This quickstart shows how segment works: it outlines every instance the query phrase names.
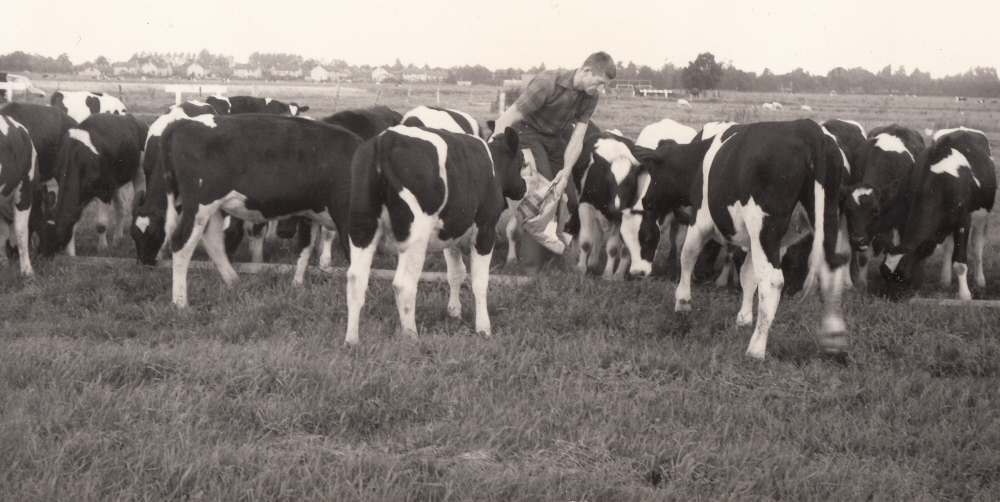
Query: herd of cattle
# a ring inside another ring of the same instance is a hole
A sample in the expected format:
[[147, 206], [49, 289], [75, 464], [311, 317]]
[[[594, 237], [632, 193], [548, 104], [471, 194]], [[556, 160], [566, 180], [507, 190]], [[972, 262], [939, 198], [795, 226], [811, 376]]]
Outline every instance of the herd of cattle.
[[[403, 333], [416, 337], [415, 308], [417, 285], [428, 249], [444, 251], [450, 287], [449, 315], [461, 316], [460, 288], [467, 274], [461, 251], [469, 251], [477, 333], [491, 334], [485, 295], [495, 241], [517, 238], [517, 219], [500, 217], [523, 197], [536, 173], [512, 128], [497, 134], [464, 112], [420, 106], [403, 115], [384, 106], [342, 111], [320, 120], [296, 116], [309, 108], [264, 98], [216, 96], [173, 106], [148, 127], [111, 96], [84, 92], [56, 92], [48, 106], [12, 102], [0, 110], [0, 237], [6, 244], [13, 229], [15, 247], [7, 243], [8, 256], [18, 256], [22, 275], [33, 274], [29, 253], [74, 255], [74, 236], [85, 205], [95, 200], [114, 205], [118, 216], [112, 226], [104, 205], [97, 216], [100, 249], [123, 233], [125, 203], [120, 190], [131, 182], [134, 196], [130, 231], [140, 263], [151, 264], [172, 252], [174, 305], [187, 307], [187, 269], [200, 242], [228, 285], [238, 278], [229, 258], [246, 233], [250, 236], [253, 261], [261, 261], [265, 225], [279, 219], [278, 235], [296, 238], [297, 262], [294, 281], [301, 284], [315, 246], [321, 246], [320, 267], [328, 267], [335, 236], [350, 262], [347, 274], [347, 343], [356, 344], [373, 258], [378, 249], [400, 255], [393, 285]], [[737, 323], [753, 324], [753, 297], [759, 291], [756, 326], [746, 354], [764, 358], [768, 333], [782, 294], [820, 289], [825, 307], [819, 346], [828, 354], [846, 354], [848, 341], [839, 299], [844, 286], [866, 286], [868, 262], [884, 254], [880, 269], [889, 295], [898, 298], [913, 287], [915, 273], [940, 243], [944, 249], [943, 285], [957, 275], [959, 298], [972, 299], [968, 281], [970, 258], [975, 285], [985, 286], [982, 261], [987, 221], [997, 190], [996, 171], [985, 134], [963, 127], [935, 132], [929, 147], [920, 133], [895, 124], [868, 131], [849, 120], [706, 124], [700, 132], [666, 118], [645, 128], [635, 141], [589, 123], [583, 154], [571, 174], [580, 198], [565, 229], [579, 241], [579, 271], [596, 270], [606, 252], [605, 277], [649, 277], [662, 236], [680, 259], [680, 280], [675, 293], [675, 312], [691, 310], [691, 281], [700, 267], [717, 265], [719, 284], [737, 272], [744, 296]], [[38, 245], [30, 252], [31, 234], [37, 234]]]

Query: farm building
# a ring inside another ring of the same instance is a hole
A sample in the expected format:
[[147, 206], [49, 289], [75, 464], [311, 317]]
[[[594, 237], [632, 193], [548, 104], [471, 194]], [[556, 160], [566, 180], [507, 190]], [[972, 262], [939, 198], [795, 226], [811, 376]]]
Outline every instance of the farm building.
[[193, 63], [187, 67], [185, 71], [185, 74], [190, 77], [203, 78], [210, 74], [207, 70], [197, 63]]
[[234, 77], [248, 79], [253, 78], [260, 79], [263, 75], [263, 71], [259, 65], [245, 64], [236, 64], [234, 70]]
[[372, 80], [378, 83], [385, 81], [386, 79], [390, 77], [390, 73], [383, 68], [379, 67], [372, 71], [371, 76]]

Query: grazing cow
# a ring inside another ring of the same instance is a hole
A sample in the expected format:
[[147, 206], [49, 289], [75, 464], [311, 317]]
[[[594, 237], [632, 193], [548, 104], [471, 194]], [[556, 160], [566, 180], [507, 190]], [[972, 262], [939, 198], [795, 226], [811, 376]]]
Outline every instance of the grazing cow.
[[469, 114], [461, 111], [421, 105], [407, 112], [401, 120], [402, 125], [417, 127], [427, 127], [468, 134], [488, 140], [489, 134], [485, 134], [485, 129], [480, 128], [479, 123]]
[[679, 144], [683, 144], [690, 143], [697, 134], [695, 129], [677, 122], [671, 119], [667, 118], [656, 123], [646, 126], [640, 133], [635, 143], [636, 146], [652, 149], [656, 149], [661, 140], [669, 139]]
[[809, 111], [811, 112], [812, 110], [810, 106], [803, 104], [801, 105], [800, 106], [800, 110], [803, 111]]
[[919, 156], [909, 178], [908, 189], [907, 213], [899, 244], [889, 249], [880, 270], [887, 283], [890, 296], [898, 298], [904, 295], [911, 286], [917, 269], [934, 250], [936, 245], [944, 242], [950, 237], [953, 242], [945, 244], [945, 254], [941, 278], [943, 284], [950, 284], [953, 270], [959, 282], [958, 298], [967, 300], [972, 298], [967, 279], [969, 256], [971, 254], [975, 284], [980, 287], [985, 287], [982, 260], [988, 218], [994, 204], [997, 187], [997, 178], [988, 140], [982, 132], [964, 127], [936, 132], [933, 144]]
[[120, 115], [128, 113], [125, 105], [118, 99], [107, 94], [83, 91], [55, 91], [50, 99], [50, 105], [58, 108], [65, 112], [77, 122], [81, 122], [92, 114], [106, 113]]
[[692, 108], [691, 104], [688, 100], [682, 99], [678, 99], [676, 103], [677, 107], [680, 108], [686, 108], [690, 109]]
[[361, 146], [354, 159], [350, 206], [350, 246], [351, 264], [347, 273], [348, 322], [345, 343], [353, 345], [359, 342], [359, 320], [367, 289], [371, 265], [377, 245], [383, 236], [400, 253], [394, 284], [402, 332], [416, 339], [415, 307], [418, 282], [428, 247], [445, 249], [450, 289], [448, 312], [453, 317], [461, 317], [460, 288], [466, 274], [459, 248], [471, 247], [472, 288], [476, 306], [475, 331], [490, 337], [491, 327], [487, 309], [487, 293], [490, 263], [496, 237], [495, 228], [504, 206], [504, 197], [519, 200], [525, 195], [526, 185], [520, 174], [523, 161], [516, 132], [509, 127], [488, 144], [479, 138], [443, 130], [399, 125], [391, 128]]
[[[14, 231], [20, 265], [20, 273], [25, 276], [34, 275], [29, 256], [29, 220], [35, 183], [38, 178], [38, 160], [28, 129], [10, 116], [0, 115], [0, 242], [7, 243], [10, 231]], [[0, 253], [0, 260], [4, 259]]]
[[12, 118], [27, 128], [37, 154], [38, 164], [38, 179], [33, 196], [31, 215], [29, 222], [30, 233], [40, 232], [43, 226], [45, 205], [52, 209], [58, 188], [55, 177], [57, 156], [64, 136], [70, 128], [79, 124], [63, 111], [55, 107], [24, 103], [11, 103], [0, 109], [0, 114]]
[[957, 102], [965, 102], [967, 101], [967, 97], [961, 96], [959, 96], [955, 98], [956, 103]]
[[863, 290], [867, 285], [867, 265], [873, 255], [878, 255], [891, 244], [893, 231], [901, 231], [904, 223], [905, 209], [905, 185], [910, 176], [916, 158], [924, 149], [923, 139], [918, 132], [894, 124], [872, 130], [871, 136], [856, 149], [852, 173], [855, 183], [844, 183], [841, 196], [843, 208], [857, 269], [854, 273], [854, 284]]
[[[187, 273], [191, 258], [200, 240], [227, 285], [239, 279], [224, 251], [223, 235], [224, 219], [223, 211], [253, 224], [296, 215], [305, 216], [313, 220], [308, 245], [304, 246], [297, 263], [294, 283], [303, 284], [306, 268], [319, 234], [319, 226], [338, 230], [341, 235], [346, 233], [350, 195], [350, 162], [361, 140], [357, 135], [342, 128], [307, 119], [261, 114], [227, 116], [204, 115], [170, 124], [164, 132], [161, 141], [161, 161], [168, 197], [166, 231], [170, 235], [173, 254], [173, 303], [180, 308], [188, 306]], [[180, 214], [175, 215], [170, 212], [178, 198], [183, 202]]]
[[268, 98], [262, 98], [247, 96], [234, 96], [230, 97], [218, 96], [209, 96], [205, 102], [215, 108], [218, 115], [232, 115], [250, 113], [260, 113], [278, 115], [286, 115], [297, 116], [301, 113], [309, 110], [309, 106], [301, 106], [295, 103], [286, 103]]
[[[745, 299], [736, 320], [739, 325], [749, 325], [753, 320], [752, 306], [755, 289], [760, 291], [757, 325], [747, 350], [749, 357], [764, 358], [769, 329], [778, 305], [783, 284], [780, 255], [781, 248], [804, 236], [808, 227], [816, 229], [809, 261], [809, 290], [818, 275], [827, 308], [820, 343], [825, 353], [842, 355], [847, 350], [846, 328], [840, 309], [841, 274], [847, 259], [838, 252], [839, 222], [839, 192], [844, 166], [843, 155], [834, 139], [812, 120], [735, 125], [713, 139], [691, 190], [693, 207], [697, 208], [683, 247], [681, 280], [675, 293], [675, 311], [691, 310], [691, 277], [695, 263], [705, 241], [710, 237], [750, 249], [740, 275]], [[626, 237], [626, 242], [655, 244], [657, 235], [649, 224], [640, 226], [635, 236]], [[650, 268], [635, 258], [631, 273], [641, 276]], [[643, 200], [651, 197], [647, 186]], [[804, 225], [797, 222], [805, 215]]]
[[762, 108], [765, 110], [771, 110], [773, 111], [775, 109], [773, 103], [767, 102], [766, 102], [762, 104]]
[[[390, 127], [401, 124], [403, 115], [383, 105], [373, 107], [344, 110], [322, 119], [322, 122], [342, 127], [357, 134], [363, 141], [367, 141]], [[329, 270], [332, 262], [332, 245], [336, 234], [324, 228], [321, 234], [319, 265], [321, 269]], [[279, 225], [294, 221], [299, 218], [290, 218], [279, 223]]]
[[772, 104], [775, 110], [783, 110], [783, 107], [781, 103], [779, 102], [773, 102]]
[[[134, 116], [122, 115], [97, 114], [91, 116], [68, 131], [58, 155], [56, 177], [59, 189], [55, 204], [42, 232], [42, 254], [50, 256], [65, 248], [71, 255], [75, 255], [74, 230], [87, 203], [96, 198], [106, 203], [127, 183], [131, 181], [134, 193], [139, 194], [145, 191], [145, 177], [140, 166], [140, 160], [148, 127]], [[99, 249], [107, 249], [106, 235], [107, 221], [99, 219], [97, 230], [100, 237]], [[121, 234], [121, 228], [112, 232], [113, 239]], [[118, 224], [124, 221], [124, 215], [119, 215]]]
[[580, 251], [577, 268], [582, 274], [599, 267], [601, 243], [607, 252], [607, 260], [603, 274], [604, 279], [623, 279], [630, 260], [620, 252], [624, 247], [620, 234], [620, 226], [623, 197], [635, 190], [635, 170], [640, 164], [631, 152], [635, 145], [629, 140], [607, 132], [600, 132], [596, 126], [589, 127], [584, 141], [585, 145], [579, 161], [573, 167], [572, 178], [579, 195], [579, 203], [577, 209], [580, 226], [578, 238]]

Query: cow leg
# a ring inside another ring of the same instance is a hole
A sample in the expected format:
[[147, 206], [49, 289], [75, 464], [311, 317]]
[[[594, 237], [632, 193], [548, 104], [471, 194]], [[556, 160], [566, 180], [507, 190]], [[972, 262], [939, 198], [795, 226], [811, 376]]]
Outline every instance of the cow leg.
[[231, 285], [238, 280], [238, 275], [229, 260], [225, 250], [224, 234], [225, 226], [224, 215], [221, 211], [217, 211], [208, 217], [208, 221], [201, 239], [204, 247], [207, 253], [216, 266], [223, 280], [227, 285]]
[[109, 246], [107, 235], [108, 231], [111, 209], [109, 204], [105, 203], [99, 199], [95, 199], [94, 202], [96, 205], [97, 212], [96, 221], [96, 231], [98, 235], [98, 251], [107, 251]]
[[732, 259], [732, 254], [726, 245], [725, 245], [719, 254], [719, 259], [723, 262], [722, 267], [722, 271], [715, 282], [715, 287], [722, 288], [728, 287], [730, 281], [729, 278], [736, 275], [735, 266]]
[[942, 266], [940, 274], [940, 283], [943, 288], [949, 286], [952, 281], [952, 265], [955, 246], [955, 241], [950, 235], [941, 243], [942, 251]]
[[[8, 250], [12, 247], [10, 241], [9, 242], [11, 229], [15, 222], [8, 222], [0, 215], [0, 243], [3, 243], [6, 249]], [[0, 253], [0, 263], [7, 264], [9, 252]]]
[[[602, 214], [595, 212], [595, 217], [597, 233], [595, 235], [594, 244], [592, 251], [588, 257], [587, 266], [587, 271], [597, 271], [600, 265], [601, 253], [601, 248], [606, 248], [610, 232], [610, 224]], [[613, 261], [609, 256], [608, 261]]]
[[[318, 221], [312, 219], [311, 223], [309, 244], [301, 250], [300, 255], [297, 261], [295, 275], [293, 281], [295, 285], [303, 285], [305, 273], [312, 254], [320, 235], [320, 225]], [[264, 238], [264, 232], [267, 230], [265, 225], [258, 230], [260, 235], [259, 240], [262, 247]]]
[[158, 255], [158, 260], [165, 260], [170, 258], [170, 241], [174, 231], [177, 227], [179, 218], [174, 195], [168, 192], [167, 197], [168, 200], [165, 212], [165, 218], [164, 229], [166, 237]]
[[414, 221], [411, 225], [410, 236], [405, 244], [401, 243], [397, 269], [393, 282], [397, 305], [400, 318], [402, 334], [414, 340], [417, 338], [417, 327], [415, 321], [415, 308], [419, 279], [424, 264], [429, 238], [429, 232], [433, 227], [435, 217], [422, 213], [418, 207], [415, 212], [420, 213], [414, 215]]
[[579, 239], [580, 253], [578, 260], [577, 268], [580, 273], [586, 275], [591, 254], [597, 252], [598, 225], [595, 207], [587, 203], [581, 203], [578, 208], [580, 223]]
[[958, 281], [958, 298], [964, 300], [972, 300], [972, 295], [968, 285], [968, 246], [970, 238], [969, 231], [971, 225], [971, 221], [970, 215], [965, 214], [952, 236], [953, 244], [952, 262], [951, 264]]
[[[210, 217], [217, 213], [223, 201], [218, 201], [209, 205], [198, 205], [197, 209], [189, 207], [193, 204], [186, 205], [178, 220], [183, 220], [189, 218], [193, 221], [190, 227], [192, 232], [186, 238], [182, 247], [173, 254], [173, 302], [179, 309], [188, 307], [187, 286], [187, 276], [190, 261], [209, 221]], [[168, 234], [168, 240], [173, 241], [173, 233]], [[221, 230], [222, 223], [220, 217], [219, 224]], [[190, 212], [195, 212], [194, 215], [189, 216]]]
[[620, 256], [619, 260], [619, 264], [615, 273], [614, 280], [619, 281], [625, 281], [626, 272], [629, 270], [631, 263], [631, 255], [621, 238], [620, 231], [616, 233], [619, 243], [619, 252]]
[[[350, 249], [350, 263], [347, 273], [347, 299], [348, 311], [347, 330], [344, 342], [349, 345], [357, 345], [359, 341], [359, 322], [361, 310], [364, 305], [370, 274], [371, 265], [377, 248], [382, 236], [382, 226], [375, 224], [375, 234], [367, 247], [362, 248], [355, 245], [352, 239], [349, 243]], [[348, 238], [346, 234], [342, 234], [342, 238]]]
[[481, 334], [487, 337], [491, 337], [491, 325], [488, 313], [487, 304], [487, 297], [489, 277], [489, 269], [492, 257], [492, 246], [490, 251], [485, 254], [481, 255], [475, 247], [473, 247], [470, 258], [471, 271], [472, 275], [471, 281], [475, 301], [476, 321], [476, 331]]
[[332, 247], [334, 239], [336, 238], [338, 234], [336, 230], [322, 227], [321, 232], [321, 238], [320, 245], [321, 249], [319, 261], [319, 268], [326, 272], [332, 272]]
[[753, 320], [753, 301], [754, 295], [757, 290], [757, 276], [754, 269], [753, 256], [749, 252], [740, 270], [740, 280], [743, 296], [742, 304], [736, 320], [738, 326], [748, 326], [752, 324]]
[[618, 279], [615, 273], [616, 269], [615, 264], [620, 261], [623, 244], [620, 234], [620, 230], [618, 225], [612, 223], [606, 234], [607, 238], [605, 246], [607, 257], [606, 265], [602, 277], [607, 280], [614, 279]]
[[857, 276], [854, 286], [860, 291], [866, 291], [868, 287], [868, 266], [872, 259], [873, 250], [870, 246], [863, 251], [853, 253], [853, 256], [857, 265]]
[[252, 263], [264, 263], [263, 251], [265, 236], [268, 223], [260, 224], [256, 224], [246, 221], [244, 224], [244, 230], [249, 240], [249, 245], [251, 252], [251, 259]]
[[985, 210], [981, 209], [972, 213], [971, 218], [970, 244], [969, 251], [971, 255], [975, 285], [981, 288], [986, 285], [983, 267], [983, 252], [986, 240], [989, 213]]
[[699, 211], [700, 216], [688, 230], [681, 252], [681, 277], [675, 292], [675, 312], [691, 311], [691, 280], [698, 257], [706, 241], [713, 230], [714, 225], [707, 211]]
[[69, 242], [66, 247], [66, 253], [68, 256], [75, 257], [76, 253], [75, 238], [79, 224], [78, 222], [74, 224], [71, 234], [71, 238]]
[[125, 223], [128, 217], [127, 208], [127, 203], [125, 195], [125, 191], [124, 186], [114, 192], [112, 200], [112, 205], [114, 212], [115, 221], [111, 222], [110, 243], [116, 242], [125, 232]]
[[[766, 353], [766, 346], [770, 327], [775, 317], [784, 283], [784, 277], [780, 265], [780, 243], [787, 224], [787, 219], [783, 225], [775, 218], [767, 217], [762, 211], [749, 208], [744, 212], [744, 219], [750, 238], [750, 249], [747, 257], [752, 263], [753, 273], [756, 277], [759, 300], [757, 323], [746, 352], [748, 356], [763, 360]], [[748, 264], [744, 262], [743, 269], [747, 268]], [[749, 285], [745, 285], [746, 289], [750, 289]]]
[[444, 248], [444, 254], [447, 266], [447, 275], [450, 288], [448, 307], [448, 313], [451, 317], [460, 318], [462, 309], [460, 299], [460, 289], [465, 280], [467, 275], [465, 265], [460, 252], [454, 247]]
[[505, 229], [505, 233], [508, 241], [508, 253], [506, 261], [508, 265], [516, 263], [517, 259], [516, 249], [517, 245], [516, 244], [519, 232], [519, 225], [515, 216], [511, 216]]

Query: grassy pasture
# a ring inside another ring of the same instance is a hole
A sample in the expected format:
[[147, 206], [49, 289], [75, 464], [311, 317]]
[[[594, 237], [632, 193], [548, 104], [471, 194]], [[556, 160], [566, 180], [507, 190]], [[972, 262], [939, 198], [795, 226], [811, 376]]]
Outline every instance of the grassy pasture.
[[[94, 267], [35, 260], [37, 279], [25, 282], [13, 266], [0, 267], [0, 492], [9, 500], [624, 500], [813, 499], [992, 500], [1000, 498], [1000, 310], [899, 304], [848, 290], [843, 305], [852, 337], [852, 359], [844, 364], [817, 358], [814, 336], [821, 317], [818, 298], [781, 303], [763, 364], [743, 357], [752, 329], [734, 326], [741, 293], [696, 285], [692, 315], [673, 315], [673, 285], [664, 279], [614, 284], [551, 269], [526, 287], [491, 286], [489, 307], [495, 334], [488, 341], [473, 334], [472, 292], [463, 291], [463, 319], [447, 318], [447, 285], [424, 282], [418, 300], [419, 342], [400, 339], [392, 288], [387, 281], [372, 281], [362, 319], [360, 348], [342, 347], [346, 318], [344, 279], [310, 275], [305, 288], [295, 288], [286, 274], [247, 275], [227, 290], [215, 272], [190, 272], [191, 308], [181, 312], [170, 306], [171, 271], [133, 265]], [[634, 138], [644, 125], [668, 117], [696, 127], [709, 120], [784, 120], [801, 117], [855, 119], [868, 128], [895, 122], [920, 130], [965, 125], [986, 131], [994, 149], [1000, 147], [1000, 104], [957, 103], [947, 98], [807, 95], [723, 95], [695, 101], [690, 112], [661, 99], [603, 98], [594, 120]], [[399, 110], [437, 102], [437, 87], [343, 87], [337, 109], [381, 103]], [[336, 86], [259, 84], [256, 94], [309, 105], [314, 118], [334, 112]], [[486, 120], [496, 89], [443, 86], [440, 102]], [[124, 83], [124, 103], [149, 121], [174, 99], [161, 86]], [[1000, 223], [994, 215], [986, 255], [987, 289], [973, 291], [978, 298], [1000, 298]], [[117, 83], [39, 81], [42, 89], [100, 89], [117, 95]], [[939, 260], [931, 259], [921, 296], [953, 296], [934, 281]], [[96, 237], [86, 224], [77, 242], [80, 255], [96, 255]], [[280, 243], [269, 243], [265, 253], [273, 261], [294, 261]], [[127, 237], [112, 245], [111, 256], [135, 257]], [[760, 110], [763, 101], [782, 101], [784, 113]], [[441, 257], [429, 255], [427, 269], [444, 270]], [[396, 260], [379, 256], [375, 267], [393, 268]], [[231, 83], [229, 95], [251, 92]], [[812, 113], [797, 110], [799, 101], [812, 106]]]

